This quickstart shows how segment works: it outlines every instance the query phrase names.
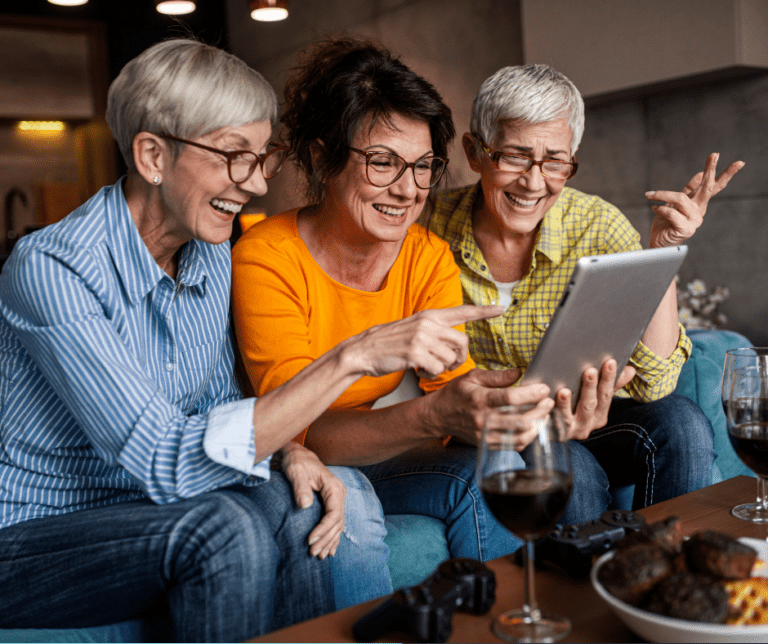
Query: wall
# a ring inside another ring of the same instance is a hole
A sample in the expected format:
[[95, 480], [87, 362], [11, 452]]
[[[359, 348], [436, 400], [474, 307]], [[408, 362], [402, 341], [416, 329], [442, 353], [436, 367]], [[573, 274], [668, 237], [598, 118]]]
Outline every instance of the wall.
[[768, 187], [765, 160], [768, 156], [768, 139], [765, 135], [765, 124], [768, 119], [768, 74], [763, 73], [750, 77], [684, 88], [588, 107], [584, 140], [579, 151], [579, 173], [570, 184], [589, 193], [596, 193], [621, 208], [647, 241], [653, 214], [644, 195], [645, 191], [655, 189], [680, 190], [696, 172], [702, 170], [708, 152], [720, 152], [720, 170], [739, 158], [747, 164], [734, 178], [726, 189], [711, 201], [703, 226], [688, 243], [690, 250], [680, 274], [683, 284], [694, 278], [703, 279], [708, 286], [725, 285], [732, 293], [721, 309], [730, 320], [728, 328], [741, 332], [758, 345], [768, 344], [768, 228]]
[[[461, 185], [474, 181], [475, 176], [468, 167], [460, 146], [460, 135], [469, 128], [469, 116], [472, 100], [482, 81], [502, 66], [518, 64], [522, 61], [518, 0], [369, 0], [365, 2], [358, 0], [294, 0], [289, 3], [290, 17], [281, 23], [261, 23], [243, 19], [242, 0], [227, 0], [231, 50], [262, 73], [274, 85], [280, 97], [288, 69], [294, 64], [296, 54], [308, 44], [328, 34], [341, 32], [374, 38], [402, 56], [403, 61], [433, 83], [452, 109], [458, 137], [450, 156], [450, 178], [453, 184]], [[253, 199], [251, 205], [272, 214], [303, 203], [301, 183], [289, 166], [270, 182], [270, 192], [263, 198]]]

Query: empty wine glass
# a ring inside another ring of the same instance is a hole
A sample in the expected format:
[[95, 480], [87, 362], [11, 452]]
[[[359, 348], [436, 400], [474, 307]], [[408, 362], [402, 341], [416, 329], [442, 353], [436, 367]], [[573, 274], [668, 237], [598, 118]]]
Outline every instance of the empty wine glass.
[[726, 414], [729, 439], [737, 455], [757, 476], [757, 489], [756, 502], [744, 504], [734, 507], [731, 512], [738, 518], [758, 523], [768, 523], [768, 428], [768, 348], [750, 348], [729, 351], [726, 356], [726, 364], [723, 377], [722, 397]]
[[[571, 624], [567, 618], [544, 613], [538, 607], [535, 596], [534, 565], [534, 540], [544, 535], [554, 526], [566, 507], [573, 484], [570, 453], [564, 440], [565, 434], [559, 414], [555, 412], [540, 420], [524, 421], [521, 416], [523, 408], [508, 406], [492, 411], [487, 417], [478, 453], [478, 478], [486, 504], [497, 520], [512, 533], [524, 540], [523, 559], [525, 575], [525, 603], [522, 608], [504, 613], [494, 621], [493, 631], [499, 638], [513, 642], [552, 642], [563, 638], [570, 632]], [[527, 431], [536, 431], [536, 437], [525, 450], [525, 460], [519, 452], [521, 434]]]

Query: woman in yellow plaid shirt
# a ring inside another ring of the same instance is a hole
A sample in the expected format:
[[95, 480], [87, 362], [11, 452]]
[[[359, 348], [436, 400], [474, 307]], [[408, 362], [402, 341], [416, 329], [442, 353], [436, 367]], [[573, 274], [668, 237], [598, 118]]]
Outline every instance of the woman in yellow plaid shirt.
[[[484, 82], [475, 98], [471, 116], [471, 130], [461, 140], [471, 168], [480, 175], [480, 183], [441, 194], [426, 222], [430, 230], [449, 243], [460, 270], [465, 303], [501, 305], [506, 309], [502, 317], [466, 323], [471, 355], [479, 367], [491, 369], [525, 368], [532, 357], [577, 260], [582, 256], [640, 249], [640, 236], [620, 211], [606, 201], [564, 186], [577, 171], [576, 153], [584, 128], [584, 103], [576, 87], [560, 73], [543, 64], [502, 68]], [[714, 458], [712, 429], [706, 417], [691, 400], [672, 394], [681, 368], [690, 354], [692, 344], [677, 321], [676, 288], [673, 282], [629, 361], [620, 374], [614, 360], [585, 370], [577, 410], [571, 411], [571, 392], [565, 388], [556, 393], [556, 402], [570, 425], [575, 467], [583, 474], [578, 478], [591, 489], [575, 490], [568, 512], [584, 517], [599, 516], [610, 503], [609, 486], [635, 483], [634, 508], [642, 507], [711, 484]], [[681, 245], [701, 225], [709, 199], [723, 188], [744, 163], [734, 162], [716, 179], [717, 153], [708, 157], [704, 172], [693, 177], [681, 192], [659, 191], [646, 193], [647, 199], [664, 203], [652, 206], [656, 215], [651, 229], [650, 247]]]

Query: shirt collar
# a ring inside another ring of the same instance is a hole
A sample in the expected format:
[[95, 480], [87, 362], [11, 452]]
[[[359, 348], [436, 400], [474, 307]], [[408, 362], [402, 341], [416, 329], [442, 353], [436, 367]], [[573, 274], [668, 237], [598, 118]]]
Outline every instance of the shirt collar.
[[[139, 233], [126, 202], [123, 190], [123, 178], [107, 190], [106, 197], [107, 206], [105, 210], [107, 243], [119, 277], [130, 300], [134, 304], [142, 299], [164, 279], [172, 280], [159, 266], [150, 253]], [[202, 259], [199, 240], [191, 240], [182, 247], [180, 255], [177, 283], [186, 287], [197, 286], [204, 290], [206, 273]]]

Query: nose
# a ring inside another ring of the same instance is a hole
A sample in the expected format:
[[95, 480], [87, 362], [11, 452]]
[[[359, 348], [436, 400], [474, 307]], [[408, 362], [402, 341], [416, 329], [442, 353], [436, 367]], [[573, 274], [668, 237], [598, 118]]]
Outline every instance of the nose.
[[251, 176], [244, 182], [237, 184], [241, 190], [256, 196], [261, 196], [267, 193], [268, 189], [266, 180], [263, 174], [262, 166], [259, 164], [254, 170]]
[[415, 182], [414, 168], [406, 168], [406, 169], [402, 176], [395, 182], [389, 186], [390, 192], [395, 195], [410, 199], [414, 199], [417, 195], [420, 189]]
[[545, 177], [541, 172], [541, 168], [537, 165], [533, 165], [528, 171], [520, 175], [519, 181], [523, 182], [523, 184], [529, 191], [536, 191], [542, 189], [545, 185]]

